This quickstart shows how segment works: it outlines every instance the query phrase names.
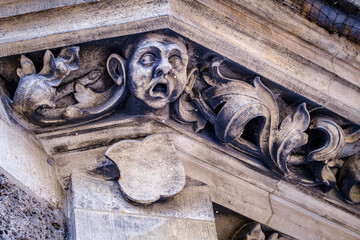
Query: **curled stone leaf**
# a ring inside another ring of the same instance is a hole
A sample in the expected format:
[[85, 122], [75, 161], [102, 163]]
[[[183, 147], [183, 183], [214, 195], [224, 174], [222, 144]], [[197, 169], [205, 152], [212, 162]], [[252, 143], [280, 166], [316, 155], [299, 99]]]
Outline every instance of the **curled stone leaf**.
[[313, 167], [316, 182], [319, 184], [323, 184], [326, 188], [326, 191], [330, 190], [335, 184], [336, 180], [335, 176], [329, 168], [332, 162], [335, 161], [336, 156], [341, 152], [345, 145], [345, 135], [341, 127], [331, 119], [324, 117], [317, 117], [312, 120], [309, 128], [310, 130], [309, 135], [310, 135], [308, 144], [311, 152], [307, 155], [307, 161], [311, 163]]
[[75, 86], [76, 93], [75, 91], [74, 96], [78, 103], [67, 108], [64, 114], [64, 117], [71, 120], [80, 119], [87, 117], [94, 117], [102, 115], [107, 113], [113, 110], [126, 96], [125, 91], [125, 84], [119, 86], [115, 84], [107, 90], [99, 93], [92, 90], [84, 86], [80, 83], [77, 83]]
[[[326, 165], [329, 161], [334, 159], [341, 151], [345, 145], [345, 136], [343, 131], [341, 127], [336, 123], [332, 119], [324, 117], [318, 117], [313, 119], [312, 120], [309, 129], [314, 130], [320, 131], [324, 134], [317, 134], [320, 132], [315, 132], [309, 136], [311, 136], [309, 142], [310, 148], [316, 148], [311, 151], [307, 157], [308, 161], [323, 161]], [[323, 146], [319, 146], [318, 147], [319, 143], [324, 143]]]
[[[271, 92], [261, 82], [259, 77], [256, 77], [251, 84], [239, 80], [227, 78], [221, 74], [220, 69], [223, 60], [216, 58], [212, 60], [209, 69], [210, 76], [202, 74], [204, 82], [211, 86], [200, 92], [194, 88], [189, 96], [195, 105], [197, 110], [202, 114], [203, 118], [214, 126], [216, 136], [221, 142], [231, 144], [236, 148], [240, 148], [250, 152], [257, 156], [262, 156], [266, 164], [273, 169], [277, 169], [276, 165], [271, 158], [269, 148], [269, 142], [278, 126], [279, 118], [279, 113], [277, 104]], [[179, 108], [178, 114], [186, 121], [197, 121], [201, 123], [191, 111], [195, 107], [186, 103], [186, 99], [180, 99], [179, 105], [182, 104], [182, 108]], [[241, 137], [247, 127], [251, 130], [248, 136], [250, 140]], [[183, 111], [187, 107], [190, 111]]]
[[334, 187], [336, 183], [336, 179], [334, 174], [331, 170], [328, 164], [324, 164], [321, 162], [315, 162], [313, 167], [314, 169], [316, 183], [322, 183], [325, 187], [325, 192], [329, 191], [330, 190]]
[[360, 203], [360, 160], [358, 155], [353, 155], [346, 160], [340, 171], [340, 173], [338, 179], [338, 186], [340, 191], [346, 199], [348, 201], [351, 203]]
[[190, 73], [188, 77], [188, 83], [185, 88], [184, 92], [175, 103], [175, 108], [176, 114], [175, 119], [183, 122], [194, 123], [194, 130], [197, 132], [204, 128], [207, 121], [203, 116], [199, 110], [199, 109], [193, 100], [195, 94], [192, 90], [196, 80], [198, 79], [198, 75], [199, 73], [197, 69], [193, 69]]
[[360, 152], [360, 128], [357, 126], [354, 126], [344, 129], [346, 145], [338, 155], [338, 158], [348, 157]]
[[[214, 112], [219, 108], [214, 124], [215, 134], [219, 140], [225, 143], [241, 143], [235, 141], [242, 136], [248, 123], [253, 120], [257, 122], [256, 133], [253, 133], [255, 143], [260, 149], [266, 163], [270, 168], [277, 169], [270, 157], [269, 150], [269, 140], [278, 124], [278, 108], [273, 96], [269, 90], [261, 83], [260, 78], [256, 77], [251, 84], [239, 81], [231, 81], [209, 88], [204, 91], [204, 95], [206, 100], [210, 105]], [[254, 149], [254, 147], [248, 146], [244, 146], [248, 149]]]
[[281, 170], [285, 173], [289, 172], [287, 165], [287, 159], [290, 154], [295, 150], [303, 145], [307, 144], [308, 137], [305, 131], [308, 127], [310, 122], [310, 116], [306, 108], [306, 104], [302, 102], [298, 107], [295, 112], [292, 116], [287, 116], [282, 122], [274, 140], [271, 144], [272, 154], [273, 159], [276, 159], [277, 164]]
[[175, 103], [175, 108], [177, 115], [178, 120], [185, 122], [194, 123], [194, 129], [196, 133], [204, 128], [207, 121], [206, 120], [200, 113], [200, 112], [197, 106], [191, 101], [187, 95], [184, 94], [180, 96], [180, 97]]

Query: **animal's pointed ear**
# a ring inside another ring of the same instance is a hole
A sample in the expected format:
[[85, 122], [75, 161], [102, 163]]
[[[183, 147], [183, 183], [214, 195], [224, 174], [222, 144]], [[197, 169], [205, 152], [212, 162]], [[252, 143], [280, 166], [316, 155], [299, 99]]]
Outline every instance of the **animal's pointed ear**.
[[120, 86], [120, 85], [124, 84], [126, 80], [125, 61], [122, 57], [117, 54], [111, 54], [108, 59], [107, 62], [107, 70], [110, 76], [116, 84]]

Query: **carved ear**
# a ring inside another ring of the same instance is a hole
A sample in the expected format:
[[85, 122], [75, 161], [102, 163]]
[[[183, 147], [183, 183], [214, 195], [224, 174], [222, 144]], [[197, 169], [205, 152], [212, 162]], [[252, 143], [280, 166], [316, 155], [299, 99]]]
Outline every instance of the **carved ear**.
[[125, 61], [122, 57], [117, 54], [111, 54], [108, 59], [107, 62], [107, 70], [109, 74], [115, 83], [120, 86], [121, 85], [125, 83], [126, 78], [125, 65]]

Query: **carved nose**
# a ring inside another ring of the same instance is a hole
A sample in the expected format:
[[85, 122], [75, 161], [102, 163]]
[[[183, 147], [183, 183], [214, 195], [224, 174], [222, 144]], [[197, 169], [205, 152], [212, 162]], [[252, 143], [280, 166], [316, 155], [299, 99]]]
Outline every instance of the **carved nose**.
[[164, 75], [170, 75], [172, 72], [172, 67], [170, 63], [166, 60], [163, 60], [156, 68], [154, 73], [154, 77], [156, 78]]

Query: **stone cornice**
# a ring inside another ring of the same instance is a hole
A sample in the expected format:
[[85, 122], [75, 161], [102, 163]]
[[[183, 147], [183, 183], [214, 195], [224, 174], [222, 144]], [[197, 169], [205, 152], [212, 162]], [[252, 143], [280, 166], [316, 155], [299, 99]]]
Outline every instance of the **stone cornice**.
[[[271, 2], [264, 1], [260, 3], [240, 2], [194, 1], [130, 2], [109, 2], [101, 1], [93, 4], [75, 6], [64, 11], [60, 8], [11, 18], [0, 19], [2, 37], [0, 41], [0, 56], [4, 56], [89, 41], [159, 29], [168, 28], [196, 42], [201, 42], [203, 46], [215, 51], [282, 86], [301, 95], [358, 124], [360, 120], [359, 70], [358, 45], [329, 34], [324, 30], [314, 24], [302, 20], [300, 16], [293, 15], [286, 9]], [[66, 19], [65, 25], [62, 19]], [[263, 6], [258, 9], [257, 5]]]

